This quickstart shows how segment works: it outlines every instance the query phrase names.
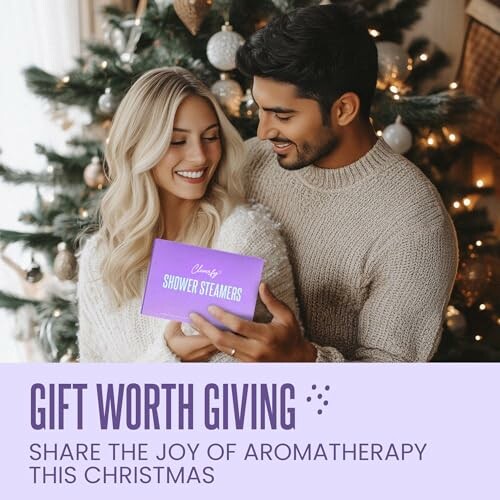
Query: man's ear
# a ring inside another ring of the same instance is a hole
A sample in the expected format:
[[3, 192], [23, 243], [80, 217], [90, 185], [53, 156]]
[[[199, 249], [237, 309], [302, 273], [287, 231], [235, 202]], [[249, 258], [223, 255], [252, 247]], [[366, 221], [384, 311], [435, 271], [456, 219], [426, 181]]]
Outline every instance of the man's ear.
[[333, 103], [331, 110], [331, 118], [332, 122], [337, 124], [340, 126], [346, 126], [350, 124], [359, 113], [360, 109], [360, 100], [358, 95], [352, 92], [349, 92], [344, 94]]

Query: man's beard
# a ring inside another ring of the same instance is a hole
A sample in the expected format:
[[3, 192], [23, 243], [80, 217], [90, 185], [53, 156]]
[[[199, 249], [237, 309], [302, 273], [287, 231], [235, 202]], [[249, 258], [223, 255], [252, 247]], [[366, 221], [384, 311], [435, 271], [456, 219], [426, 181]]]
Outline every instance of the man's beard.
[[295, 161], [288, 163], [286, 157], [278, 155], [278, 162], [282, 168], [293, 171], [301, 169], [316, 163], [329, 154], [338, 146], [339, 141], [337, 137], [330, 133], [329, 136], [322, 141], [312, 145], [306, 142], [300, 148], [294, 143], [297, 153], [297, 157]]

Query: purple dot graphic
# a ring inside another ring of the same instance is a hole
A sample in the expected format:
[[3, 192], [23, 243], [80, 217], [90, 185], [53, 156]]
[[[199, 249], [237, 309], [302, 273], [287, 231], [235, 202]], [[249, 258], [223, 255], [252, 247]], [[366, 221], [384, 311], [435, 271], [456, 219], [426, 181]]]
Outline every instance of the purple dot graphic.
[[330, 388], [330, 386], [328, 385], [325, 386], [325, 391], [328, 391]]
[[322, 414], [322, 410], [320, 409], [316, 412], [320, 415]]
[[327, 406], [328, 405], [328, 401], [326, 399], [323, 403], [324, 406]]
[[322, 397], [323, 397], [321, 393], [319, 394], [318, 395], [318, 399], [322, 399]]
[[309, 402], [311, 401], [311, 397], [310, 396], [306, 398], [306, 401]]
[[312, 384], [312, 390], [316, 390], [317, 385], [316, 387], [315, 383], [313, 386]]

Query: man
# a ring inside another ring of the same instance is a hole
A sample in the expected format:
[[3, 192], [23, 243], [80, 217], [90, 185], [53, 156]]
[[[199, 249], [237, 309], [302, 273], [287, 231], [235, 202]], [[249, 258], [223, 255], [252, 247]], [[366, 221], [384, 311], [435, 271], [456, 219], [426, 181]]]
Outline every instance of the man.
[[453, 225], [436, 189], [415, 165], [393, 151], [374, 133], [369, 116], [377, 75], [377, 51], [373, 40], [362, 21], [339, 5], [325, 5], [306, 8], [278, 18], [252, 36], [239, 50], [237, 60], [240, 71], [253, 78], [253, 96], [259, 108], [258, 138], [248, 141], [247, 195], [270, 208], [273, 217], [280, 223], [289, 249], [306, 337], [302, 337], [297, 319], [285, 305], [278, 302], [263, 284], [260, 289], [260, 297], [274, 317], [272, 323], [264, 325], [242, 320], [216, 307], [208, 312], [227, 326], [231, 332], [220, 331], [199, 315], [192, 315], [193, 326], [207, 337], [187, 341], [215, 347], [243, 361], [427, 361], [432, 357], [439, 343], [444, 313], [452, 289], [457, 267], [457, 245]]

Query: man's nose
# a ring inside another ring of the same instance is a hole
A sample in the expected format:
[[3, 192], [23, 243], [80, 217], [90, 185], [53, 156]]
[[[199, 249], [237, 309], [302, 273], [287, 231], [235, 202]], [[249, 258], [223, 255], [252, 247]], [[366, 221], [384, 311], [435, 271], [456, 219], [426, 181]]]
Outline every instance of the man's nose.
[[262, 140], [268, 140], [278, 136], [278, 130], [270, 124], [268, 118], [261, 114], [259, 117], [259, 122], [257, 130], [257, 137]]

